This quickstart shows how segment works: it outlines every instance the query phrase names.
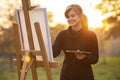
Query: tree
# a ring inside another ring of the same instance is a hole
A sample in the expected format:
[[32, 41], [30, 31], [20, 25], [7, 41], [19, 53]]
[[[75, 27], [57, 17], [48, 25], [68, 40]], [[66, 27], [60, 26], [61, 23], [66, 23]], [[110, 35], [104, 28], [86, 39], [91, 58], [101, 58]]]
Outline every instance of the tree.
[[66, 26], [68, 25], [59, 23], [54, 26], [50, 26], [50, 30], [51, 38], [52, 43], [54, 43], [55, 39], [59, 32], [66, 29], [68, 27]]
[[12, 26], [14, 21], [15, 21], [15, 9], [18, 7], [20, 7], [20, 1], [19, 0], [15, 1], [17, 0], [10, 0], [6, 1], [4, 0], [0, 0], [0, 12], [1, 10], [0, 15], [0, 26], [5, 27], [3, 28], [8, 28]]
[[120, 7], [119, 3], [120, 5], [120, 0], [102, 0], [102, 2], [96, 6], [96, 10], [97, 9], [101, 10], [103, 15], [107, 16], [103, 21], [104, 27], [107, 28], [109, 27], [109, 30], [105, 33], [107, 33], [106, 39], [109, 39], [111, 37], [115, 37], [113, 38], [120, 37]]
[[13, 49], [14, 36], [12, 28], [13, 28], [13, 23], [16, 21], [15, 16], [15, 9], [21, 6], [20, 4], [20, 0], [15, 1], [17, 0], [10, 0], [6, 1], [4, 0], [0, 0], [0, 12], [1, 10], [0, 15], [0, 28], [1, 28], [0, 32], [2, 32], [1, 36], [0, 37], [0, 53], [13, 53], [12, 49]]

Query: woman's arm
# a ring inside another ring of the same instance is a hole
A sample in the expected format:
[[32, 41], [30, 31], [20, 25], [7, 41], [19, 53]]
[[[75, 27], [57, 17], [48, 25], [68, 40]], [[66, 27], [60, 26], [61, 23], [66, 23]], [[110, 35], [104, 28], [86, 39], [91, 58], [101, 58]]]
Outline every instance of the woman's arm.
[[91, 53], [92, 54], [85, 54], [85, 56], [83, 55], [82, 54], [83, 58], [84, 59], [79, 59], [81, 63], [90, 64], [94, 64], [98, 62], [99, 55], [98, 54], [98, 43], [97, 38], [95, 34], [96, 33], [92, 34], [89, 38], [91, 38], [87, 41], [89, 41], [88, 44], [89, 42], [88, 46], [89, 50]]
[[61, 31], [57, 36], [54, 43], [52, 47], [53, 51], [53, 56], [54, 58], [58, 56], [60, 53], [62, 49], [62, 39], [63, 31]]

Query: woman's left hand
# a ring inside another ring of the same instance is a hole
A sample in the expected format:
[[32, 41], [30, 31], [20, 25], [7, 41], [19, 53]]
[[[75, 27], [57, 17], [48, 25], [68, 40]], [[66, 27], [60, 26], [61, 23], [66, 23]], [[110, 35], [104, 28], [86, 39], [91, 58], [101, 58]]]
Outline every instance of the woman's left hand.
[[81, 60], [85, 58], [86, 55], [82, 53], [81, 54], [79, 50], [78, 49], [76, 53], [75, 51], [75, 54], [76, 58]]

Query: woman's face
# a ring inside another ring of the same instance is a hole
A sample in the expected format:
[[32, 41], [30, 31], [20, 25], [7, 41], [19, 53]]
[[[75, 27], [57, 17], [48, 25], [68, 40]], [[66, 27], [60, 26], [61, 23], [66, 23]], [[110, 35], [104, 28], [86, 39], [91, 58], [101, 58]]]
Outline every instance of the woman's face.
[[81, 24], [80, 16], [73, 10], [70, 10], [68, 13], [67, 21], [69, 25], [73, 27], [80, 26]]

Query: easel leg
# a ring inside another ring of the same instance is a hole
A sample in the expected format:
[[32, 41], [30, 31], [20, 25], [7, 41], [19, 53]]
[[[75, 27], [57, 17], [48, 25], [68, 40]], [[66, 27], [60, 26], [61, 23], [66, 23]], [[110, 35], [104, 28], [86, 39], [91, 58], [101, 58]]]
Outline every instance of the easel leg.
[[21, 73], [20, 78], [20, 80], [25, 80], [26, 74], [26, 72], [27, 62], [24, 61]]
[[[33, 57], [30, 58], [31, 60], [26, 59], [30, 56], [29, 53], [25, 53], [24, 61], [23, 64], [20, 77], [20, 80], [26, 80], [26, 75], [28, 71], [30, 68], [31, 67], [33, 78], [33, 80], [38, 80], [37, 77], [37, 73], [35, 63], [35, 58]], [[34, 71], [34, 72], [33, 73], [33, 71]]]
[[25, 80], [26, 76], [26, 72], [27, 74], [26, 70], [28, 63], [26, 60], [26, 57], [29, 56], [29, 53], [25, 53], [23, 64], [21, 71], [20, 78], [20, 80]]
[[52, 80], [51, 69], [50, 68], [48, 59], [46, 49], [44, 44], [44, 40], [43, 39], [42, 34], [39, 23], [37, 22], [33, 25], [35, 25], [35, 28], [37, 33], [39, 44], [41, 48], [41, 52], [44, 64], [46, 72], [46, 73], [48, 80]]
[[35, 59], [33, 62], [33, 65], [32, 63], [31, 68], [33, 80], [38, 80], [36, 68], [36, 56], [32, 55], [31, 57]]
[[16, 53], [17, 64], [18, 74], [18, 80], [20, 80], [20, 77], [22, 65], [22, 59], [21, 61], [22, 57], [23, 56], [21, 56], [19, 51], [20, 49], [20, 41], [19, 37], [20, 39], [19, 35], [18, 31], [19, 32], [18, 28], [18, 24], [14, 23], [14, 28], [13, 28], [15, 35], [15, 39]]

